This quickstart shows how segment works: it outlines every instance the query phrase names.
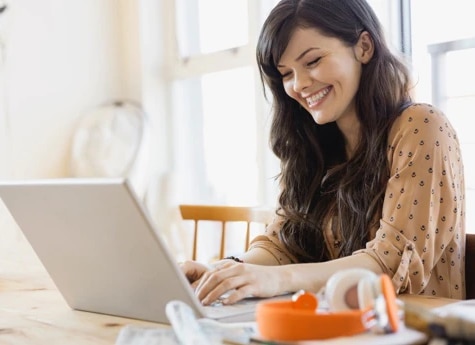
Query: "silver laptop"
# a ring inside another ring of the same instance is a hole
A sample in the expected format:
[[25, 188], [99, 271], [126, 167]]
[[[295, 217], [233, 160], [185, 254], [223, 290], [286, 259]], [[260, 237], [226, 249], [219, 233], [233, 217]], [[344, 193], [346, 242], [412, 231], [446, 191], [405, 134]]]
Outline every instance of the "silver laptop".
[[253, 321], [257, 299], [248, 299], [233, 306], [203, 306], [196, 297], [189, 283], [175, 261], [128, 182], [123, 179], [73, 179], [17, 180], [0, 181], [0, 196], [69, 306], [74, 309], [169, 324], [165, 311], [166, 303], [172, 300], [180, 300], [190, 305], [198, 317], [206, 317], [226, 322]]

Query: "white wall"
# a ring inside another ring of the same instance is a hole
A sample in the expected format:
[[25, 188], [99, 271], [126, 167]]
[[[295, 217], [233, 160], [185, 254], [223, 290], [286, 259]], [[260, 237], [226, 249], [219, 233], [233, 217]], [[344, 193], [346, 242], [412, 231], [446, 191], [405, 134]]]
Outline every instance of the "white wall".
[[[12, 0], [6, 2], [9, 7], [0, 17], [0, 42], [4, 42], [0, 62], [0, 178], [43, 178], [68, 176], [69, 152], [71, 136], [78, 118], [87, 110], [114, 99], [132, 99], [140, 102], [142, 98], [142, 72], [140, 48], [139, 5], [135, 0]], [[0, 201], [0, 253], [9, 257], [16, 254], [21, 261], [25, 257], [22, 248], [26, 248], [29, 254], [33, 253], [3, 204]]]
[[[8, 3], [9, 7], [0, 20], [9, 20], [5, 33], [4, 61], [2, 67], [2, 82], [5, 97], [1, 103], [2, 147], [0, 160], [2, 177], [24, 178], [39, 177], [59, 177], [68, 175], [68, 154], [70, 138], [78, 117], [89, 109], [116, 98], [140, 98], [140, 80], [136, 72], [138, 37], [138, 30], [134, 30], [134, 13], [128, 14], [133, 9], [126, 1], [100, 0], [15, 0]], [[123, 25], [131, 25], [132, 30], [127, 30]]]

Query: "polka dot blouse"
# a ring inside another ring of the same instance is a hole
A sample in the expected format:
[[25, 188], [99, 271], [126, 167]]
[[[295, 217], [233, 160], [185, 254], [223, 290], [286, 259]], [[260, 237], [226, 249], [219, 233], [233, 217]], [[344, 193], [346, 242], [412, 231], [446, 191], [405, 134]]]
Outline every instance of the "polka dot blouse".
[[[465, 192], [463, 166], [458, 139], [454, 130], [445, 115], [433, 106], [425, 104], [414, 104], [404, 110], [394, 123], [390, 131], [388, 141], [388, 158], [390, 174], [385, 195], [379, 228], [371, 229], [371, 241], [362, 249], [352, 254], [366, 253], [377, 261], [385, 273], [389, 274], [398, 293], [420, 294], [460, 299], [465, 298], [464, 260], [465, 252]], [[266, 229], [265, 235], [258, 236], [252, 241], [250, 249], [259, 248], [267, 250], [282, 264], [296, 263], [295, 259], [277, 239], [281, 220], [277, 220]], [[344, 241], [332, 227], [329, 223], [325, 235], [327, 246], [335, 259], [338, 255], [338, 246], [334, 246], [335, 240]]]

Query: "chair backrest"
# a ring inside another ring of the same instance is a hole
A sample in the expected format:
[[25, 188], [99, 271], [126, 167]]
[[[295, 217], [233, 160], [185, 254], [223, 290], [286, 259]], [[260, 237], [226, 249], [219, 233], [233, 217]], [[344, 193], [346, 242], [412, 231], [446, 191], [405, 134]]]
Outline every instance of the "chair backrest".
[[231, 222], [246, 222], [245, 233], [244, 250], [247, 250], [250, 242], [251, 223], [260, 223], [266, 225], [270, 223], [274, 217], [275, 211], [269, 208], [252, 207], [242, 206], [208, 205], [200, 205], [180, 204], [179, 208], [183, 220], [190, 220], [194, 222], [192, 259], [196, 261], [197, 255], [199, 221], [213, 221], [221, 223], [221, 237], [219, 255], [218, 259], [225, 258], [226, 234], [226, 225]]
[[466, 243], [465, 266], [466, 288], [466, 299], [475, 299], [475, 234], [466, 234]]

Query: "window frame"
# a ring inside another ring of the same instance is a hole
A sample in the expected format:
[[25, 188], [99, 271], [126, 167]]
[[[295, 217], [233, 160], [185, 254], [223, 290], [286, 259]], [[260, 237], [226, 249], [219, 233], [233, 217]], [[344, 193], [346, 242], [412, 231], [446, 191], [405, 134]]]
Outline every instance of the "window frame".
[[[168, 38], [164, 40], [163, 52], [168, 52], [164, 56], [161, 78], [169, 94], [174, 81], [188, 78], [197, 77], [204, 74], [218, 72], [243, 67], [252, 67], [255, 81], [255, 100], [254, 105], [258, 130], [256, 134], [257, 152], [258, 188], [257, 195], [258, 203], [264, 205], [275, 205], [276, 192], [274, 183], [268, 179], [277, 169], [277, 162], [270, 150], [268, 143], [268, 130], [262, 126], [268, 123], [267, 119], [271, 108], [263, 96], [259, 73], [255, 60], [255, 48], [260, 29], [260, 23], [265, 13], [273, 6], [274, 0], [246, 0], [249, 14], [249, 31], [248, 44], [246, 45], [209, 53], [180, 57], [178, 48], [175, 16], [167, 16], [167, 24], [164, 30]], [[175, 13], [176, 9], [174, 0], [164, 0], [163, 13]], [[172, 158], [176, 153], [173, 145], [169, 146], [167, 156]], [[200, 94], [199, 85], [187, 90], [192, 94]], [[201, 165], [196, 168], [200, 171], [204, 169], [202, 162], [195, 162]], [[173, 161], [169, 158], [168, 165], [173, 170]], [[196, 155], [204, 156], [203, 151]], [[166, 113], [172, 113], [171, 108]], [[173, 133], [172, 129], [167, 133]], [[166, 120], [170, 124], [171, 120]]]

